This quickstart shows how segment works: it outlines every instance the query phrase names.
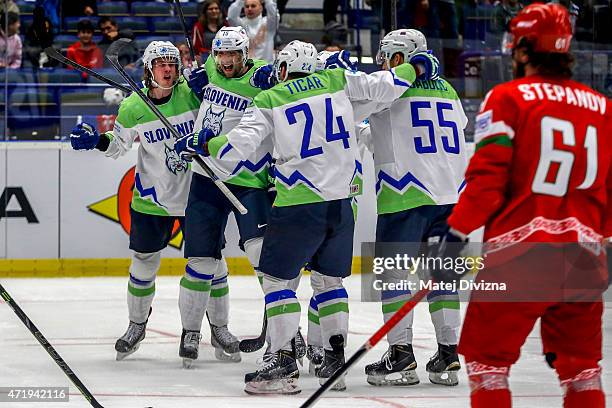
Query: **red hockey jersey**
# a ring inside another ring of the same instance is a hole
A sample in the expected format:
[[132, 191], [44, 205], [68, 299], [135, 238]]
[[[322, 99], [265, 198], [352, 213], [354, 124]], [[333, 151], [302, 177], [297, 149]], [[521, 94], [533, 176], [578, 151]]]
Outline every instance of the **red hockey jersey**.
[[573, 80], [538, 76], [530, 76], [496, 86], [485, 98], [475, 124], [475, 137], [476, 151], [469, 164], [466, 174], [467, 186], [448, 221], [451, 227], [466, 234], [484, 225], [485, 231], [484, 240], [495, 246], [515, 242], [601, 242], [602, 238], [612, 236], [612, 118], [610, 100], [588, 87]]

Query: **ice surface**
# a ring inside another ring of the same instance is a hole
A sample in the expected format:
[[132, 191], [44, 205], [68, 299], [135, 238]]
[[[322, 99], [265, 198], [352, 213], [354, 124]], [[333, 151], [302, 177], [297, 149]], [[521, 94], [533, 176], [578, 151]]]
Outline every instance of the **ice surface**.
[[[178, 307], [179, 277], [159, 277], [156, 286], [157, 290], [146, 338], [137, 352], [121, 362], [115, 361], [114, 342], [127, 328], [126, 278], [4, 279], [3, 285], [104, 407], [298, 407], [318, 386], [317, 380], [307, 374], [307, 367], [302, 368], [299, 382], [303, 392], [294, 397], [253, 397], [244, 393], [244, 374], [255, 369], [260, 353], [244, 354], [242, 363], [225, 363], [215, 360], [208, 330], [205, 324], [199, 359], [192, 370], [183, 369], [177, 352], [181, 329]], [[425, 369], [426, 362], [435, 353], [436, 343], [426, 304], [420, 304], [416, 310], [413, 345], [419, 366], [417, 371], [422, 383], [409, 387], [383, 388], [369, 386], [365, 381], [364, 366], [380, 357], [388, 345], [383, 341], [350, 371], [347, 378], [347, 393], [330, 392], [315, 406], [320, 407], [382, 408], [417, 407], [469, 407], [469, 393], [465, 371], [461, 370], [459, 386], [443, 387], [429, 383]], [[89, 407], [87, 403], [7, 305], [0, 303], [0, 348], [2, 359], [0, 371], [0, 386], [70, 386], [70, 403], [34, 404], [43, 407]], [[554, 372], [544, 363], [538, 329], [536, 325], [523, 348], [521, 360], [512, 370], [510, 379], [514, 407], [561, 407], [561, 392]], [[254, 275], [230, 277], [230, 328], [238, 337], [255, 337], [260, 331], [263, 306], [262, 295]], [[360, 284], [359, 275], [346, 280], [350, 300], [350, 320], [347, 356], [357, 349], [382, 323], [379, 304], [359, 302]], [[612, 401], [612, 369], [609, 363], [612, 352], [612, 322], [609, 303], [604, 316], [604, 382], [608, 400]], [[298, 292], [302, 305], [302, 328], [306, 336], [307, 301], [311, 292], [307, 279], [303, 279]], [[34, 407], [31, 403], [0, 403], [0, 407]]]

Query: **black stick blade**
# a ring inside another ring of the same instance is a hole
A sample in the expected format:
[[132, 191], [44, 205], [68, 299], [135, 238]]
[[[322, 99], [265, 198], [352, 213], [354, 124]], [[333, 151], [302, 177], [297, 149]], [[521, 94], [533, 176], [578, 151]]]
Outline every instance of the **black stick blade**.
[[105, 55], [107, 59], [115, 62], [118, 60], [118, 56], [121, 49], [133, 41], [127, 38], [121, 38], [111, 43], [107, 50]]

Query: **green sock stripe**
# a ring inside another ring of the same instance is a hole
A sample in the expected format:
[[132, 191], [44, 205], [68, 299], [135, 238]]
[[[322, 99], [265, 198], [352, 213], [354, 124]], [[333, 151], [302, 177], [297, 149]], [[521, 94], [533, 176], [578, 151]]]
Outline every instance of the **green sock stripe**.
[[148, 296], [154, 294], [155, 290], [155, 284], [148, 288], [138, 288], [131, 285], [133, 284], [129, 283], [128, 284], [128, 292], [132, 295], [138, 297], [143, 297]]
[[216, 289], [212, 289], [210, 295], [212, 297], [218, 298], [226, 295], [229, 293], [229, 287], [227, 286], [224, 287]]
[[453, 300], [444, 300], [440, 301], [433, 302], [429, 305], [429, 309], [430, 313], [433, 313], [442, 309], [450, 309], [459, 310], [460, 306], [459, 301]]
[[333, 314], [342, 312], [349, 313], [348, 303], [346, 302], [341, 302], [337, 303], [322, 307], [319, 307], [319, 318], [322, 318], [330, 315]]
[[268, 319], [277, 315], [291, 313], [300, 313], [301, 311], [300, 304], [296, 302], [297, 303], [290, 303], [272, 307], [266, 310], [266, 315]]
[[183, 277], [180, 282], [180, 285], [185, 288], [191, 290], [195, 291], [204, 292], [210, 291], [211, 286], [211, 282], [209, 281], [193, 281], [186, 279], [188, 278]]
[[405, 304], [408, 299], [405, 299], [391, 303], [386, 304], [382, 303], [382, 310], [383, 314], [391, 313], [395, 313], [398, 310]]
[[319, 320], [319, 316], [314, 313], [310, 311], [308, 313], [308, 319], [309, 321], [314, 323], [318, 325], [320, 324]]

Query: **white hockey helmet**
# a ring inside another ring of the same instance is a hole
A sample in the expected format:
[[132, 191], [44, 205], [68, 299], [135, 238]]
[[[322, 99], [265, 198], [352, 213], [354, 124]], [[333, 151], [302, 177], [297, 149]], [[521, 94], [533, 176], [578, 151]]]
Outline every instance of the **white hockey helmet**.
[[[308, 43], [297, 40], [294, 40], [284, 47], [277, 55], [274, 65], [274, 73], [278, 81], [282, 82], [286, 81], [287, 77], [290, 73], [302, 73], [311, 74], [317, 71], [317, 51], [313, 44]], [[286, 74], [284, 78], [281, 77], [280, 69], [283, 64], [286, 64]]]
[[212, 43], [212, 50], [213, 56], [216, 60], [217, 52], [222, 51], [241, 51], [243, 64], [245, 64], [248, 58], [249, 48], [249, 38], [244, 28], [240, 26], [234, 27], [222, 27], [215, 36]]
[[152, 41], [146, 48], [142, 59], [146, 70], [147, 68], [151, 75], [151, 82], [156, 87], [160, 87], [154, 79], [153, 72], [153, 61], [161, 58], [164, 62], [177, 63], [177, 78], [174, 83], [173, 86], [178, 82], [179, 75], [182, 70], [182, 64], [178, 48], [168, 41]]
[[317, 65], [316, 70], [317, 72], [322, 70], [325, 69], [325, 65], [328, 58], [334, 54], [336, 52], [326, 51], [320, 51], [317, 56]]
[[427, 51], [427, 43], [424, 34], [415, 29], [400, 29], [389, 32], [380, 42], [380, 46], [376, 57], [376, 61], [379, 65], [386, 61], [388, 65], [394, 54], [401, 53], [404, 58], [404, 62], [408, 62], [411, 56], [419, 52]]

